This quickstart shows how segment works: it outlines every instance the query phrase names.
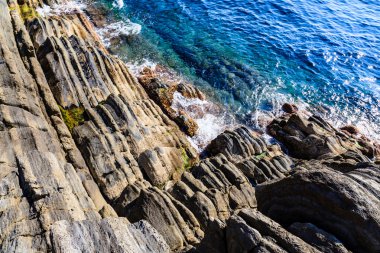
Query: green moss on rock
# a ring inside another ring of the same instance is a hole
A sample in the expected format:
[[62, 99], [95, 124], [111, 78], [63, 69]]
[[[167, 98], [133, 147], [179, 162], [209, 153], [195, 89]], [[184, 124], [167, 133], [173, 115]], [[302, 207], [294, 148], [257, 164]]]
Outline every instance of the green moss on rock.
[[255, 158], [257, 158], [259, 160], [263, 159], [267, 154], [267, 152], [264, 152], [260, 154], [255, 156]]
[[25, 21], [27, 20], [31, 20], [39, 17], [39, 15], [35, 8], [30, 6], [26, 3], [25, 3], [21, 5], [12, 5], [9, 7], [9, 11], [16, 11], [20, 14], [21, 18]]
[[181, 148], [181, 151], [183, 163], [183, 169], [186, 170], [190, 169], [192, 165], [191, 159], [189, 158], [185, 149], [186, 148]]
[[59, 106], [63, 119], [68, 128], [71, 133], [75, 127], [82, 124], [85, 120], [84, 117], [85, 109], [82, 107], [71, 107], [70, 109], [66, 109], [60, 106]]

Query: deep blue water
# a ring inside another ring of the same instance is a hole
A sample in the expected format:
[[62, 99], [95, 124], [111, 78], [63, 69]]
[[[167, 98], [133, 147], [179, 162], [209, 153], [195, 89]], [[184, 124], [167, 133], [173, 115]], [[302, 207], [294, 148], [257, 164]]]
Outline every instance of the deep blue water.
[[142, 25], [142, 30], [140, 34], [127, 39], [115, 52], [132, 62], [146, 59], [168, 65], [191, 80], [237, 115], [238, 119], [253, 126], [259, 115], [276, 113], [283, 102], [292, 101], [308, 105], [308, 109], [326, 116], [336, 125], [350, 123], [358, 125], [362, 130], [377, 138], [380, 134], [380, 0], [374, 0], [130, 0], [125, 0], [122, 8], [112, 7], [112, 0], [102, 0], [112, 11], [115, 16], [123, 20], [129, 20]]

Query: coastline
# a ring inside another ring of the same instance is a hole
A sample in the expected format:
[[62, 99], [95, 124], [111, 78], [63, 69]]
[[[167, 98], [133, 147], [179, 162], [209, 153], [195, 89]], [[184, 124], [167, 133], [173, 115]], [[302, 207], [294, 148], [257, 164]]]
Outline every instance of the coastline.
[[[364, 82], [365, 74], [361, 72], [357, 80], [339, 76], [339, 72], [357, 75], [357, 67], [353, 67], [352, 71], [341, 69], [337, 66], [367, 66], [372, 69], [368, 76], [377, 76], [372, 57], [377, 55], [357, 48], [353, 49], [348, 45], [343, 48], [331, 48], [326, 43], [326, 50], [320, 48], [316, 51], [304, 50], [286, 39], [282, 40], [284, 54], [289, 54], [297, 50], [304, 54], [279, 59], [264, 48], [260, 52], [260, 43], [256, 43], [258, 48], [250, 48], [242, 52], [239, 44], [233, 44], [232, 53], [217, 49], [212, 40], [203, 41], [204, 37], [208, 38], [208, 34], [193, 26], [203, 26], [201, 20], [208, 20], [208, 16], [203, 15], [202, 10], [213, 11], [213, 3], [199, 2], [195, 3], [175, 2], [173, 7], [164, 1], [159, 1], [147, 8], [150, 12], [143, 11], [143, 4], [129, 2], [121, 8], [109, 6], [112, 1], [99, 1], [109, 12], [106, 16], [121, 21], [128, 18], [142, 27], [140, 35], [125, 36], [119, 46], [111, 47], [112, 51], [120, 56], [123, 60], [135, 62], [142, 59], [171, 67], [196, 84], [201, 90], [209, 92], [208, 97], [224, 105], [237, 117], [238, 121], [253, 128], [264, 130], [262, 121], [269, 117], [272, 119], [281, 115], [281, 107], [284, 101], [294, 103], [312, 113], [328, 119], [334, 126], [356, 125], [368, 138], [378, 141], [380, 136], [377, 119], [379, 109], [376, 85]], [[279, 32], [273, 18], [278, 17], [275, 1], [270, 1], [251, 6], [253, 13], [259, 16], [269, 8], [273, 8], [273, 15], [265, 16], [272, 25], [261, 35], [244, 36], [242, 43], [255, 39], [264, 43], [271, 36], [278, 41]], [[250, 21], [250, 15], [245, 16], [235, 12], [246, 3], [236, 2], [231, 10], [234, 15], [230, 19], [246, 17]], [[296, 11], [300, 18], [311, 18], [308, 16], [302, 16], [294, 4], [283, 3], [279, 9]], [[319, 45], [330, 41], [320, 41], [316, 37], [314, 41], [308, 39], [306, 45]], [[248, 63], [239, 57], [246, 58], [252, 54], [251, 50], [259, 54]], [[296, 24], [284, 17], [288, 23], [305, 28], [315, 27], [310, 24]], [[203, 48], [199, 49], [195, 37], [187, 34], [198, 34], [201, 39], [199, 42]], [[225, 44], [233, 43], [236, 38], [230, 34]], [[174, 13], [165, 21], [165, 10], [170, 10]], [[265, 69], [259, 64], [277, 60]], [[323, 73], [315, 73], [319, 68], [329, 68]], [[261, 23], [266, 19], [260, 19], [257, 29], [262, 29]], [[230, 27], [241, 31], [235, 22]], [[229, 19], [223, 13], [221, 22]], [[178, 25], [181, 29], [175, 27], [175, 20], [179, 20]], [[299, 69], [307, 68], [311, 72], [304, 72]], [[215, 36], [223, 33], [210, 31]], [[218, 26], [217, 22], [205, 26]], [[252, 25], [247, 28], [245, 23], [245, 29], [252, 30]], [[307, 64], [313, 64], [312, 69], [308, 68]], [[194, 17], [195, 12], [202, 16]], [[335, 25], [339, 20], [332, 19]], [[368, 89], [372, 91], [365, 92], [361, 89]], [[329, 53], [329, 49], [338, 51]], [[319, 55], [323, 50], [318, 60], [315, 54]], [[153, 12], [154, 5], [158, 12]], [[208, 46], [213, 52], [208, 53]], [[229, 25], [224, 23], [223, 29]], [[218, 4], [215, 8], [221, 10]], [[187, 31], [182, 35], [181, 30]], [[296, 47], [290, 51], [286, 49]], [[329, 24], [326, 22], [318, 25]]]
[[[0, 252], [248, 252], [254, 250], [265, 252], [350, 252], [378, 252], [380, 243], [376, 235], [380, 234], [379, 194], [380, 150], [379, 146], [363, 136], [353, 127], [338, 129], [318, 116], [308, 115], [292, 107], [267, 125], [268, 133], [283, 145], [266, 143], [261, 134], [241, 125], [230, 129], [220, 128], [221, 133], [209, 143], [203, 143], [202, 155], [193, 147], [187, 136], [196, 134], [197, 117], [224, 111], [218, 105], [208, 102], [200, 90], [188, 83], [167, 78], [168, 70], [163, 70], [163, 76], [148, 69], [142, 70], [145, 74], [138, 77], [132, 75], [126, 63], [108, 52], [90, 20], [83, 12], [71, 9], [54, 13], [55, 4], [70, 7], [65, 0], [50, 1], [50, 13], [38, 0], [20, 1], [9, 0], [0, 2], [0, 132], [2, 140], [0, 144], [0, 199], [2, 203], [0, 221]], [[46, 9], [43, 16], [37, 8]]]

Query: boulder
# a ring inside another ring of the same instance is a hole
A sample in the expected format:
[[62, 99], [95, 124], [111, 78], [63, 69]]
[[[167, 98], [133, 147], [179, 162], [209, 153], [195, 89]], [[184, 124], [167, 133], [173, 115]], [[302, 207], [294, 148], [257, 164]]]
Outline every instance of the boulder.
[[282, 105], [282, 110], [285, 112], [290, 114], [298, 112], [298, 108], [297, 106], [293, 104], [286, 103]]
[[204, 101], [205, 97], [201, 91], [189, 83], [186, 83], [176, 77], [174, 73], [165, 67], [159, 65], [154, 68], [155, 69], [146, 67], [142, 71], [139, 77], [139, 81], [143, 86], [147, 92], [150, 98], [154, 100], [169, 117], [176, 122], [181, 129], [189, 136], [194, 136], [199, 128], [196, 122], [183, 110], [177, 110], [172, 108], [174, 97], [174, 93], [176, 92], [180, 93], [183, 97], [191, 99], [199, 99]]
[[379, 214], [380, 201], [378, 197], [379, 191], [378, 175], [375, 175], [380, 171], [378, 167], [369, 166], [365, 169], [359, 169], [344, 173], [323, 167], [316, 169], [300, 170], [289, 177], [278, 181], [274, 181], [260, 185], [256, 189], [256, 196], [259, 210], [281, 224], [286, 226], [298, 222], [308, 222], [314, 224], [319, 228], [330, 233], [343, 242], [345, 247], [350, 250], [357, 252], [378, 252], [380, 248], [380, 238], [377, 236], [380, 232], [380, 212]]
[[343, 132], [336, 129], [327, 122], [318, 116], [314, 115], [308, 118], [299, 112], [294, 114], [288, 114], [275, 119], [267, 126], [267, 132], [285, 145], [290, 155], [302, 159], [316, 159], [329, 157], [343, 154], [349, 150], [362, 153], [370, 158], [374, 158], [378, 156], [377, 145], [369, 140], [361, 138], [356, 138], [349, 136]]
[[343, 243], [336, 238], [336, 237], [317, 227], [313, 224], [309, 223], [303, 223], [298, 222], [291, 224], [288, 229], [291, 232], [302, 239], [306, 242], [324, 252], [329, 253], [346, 253], [350, 252], [344, 247]]

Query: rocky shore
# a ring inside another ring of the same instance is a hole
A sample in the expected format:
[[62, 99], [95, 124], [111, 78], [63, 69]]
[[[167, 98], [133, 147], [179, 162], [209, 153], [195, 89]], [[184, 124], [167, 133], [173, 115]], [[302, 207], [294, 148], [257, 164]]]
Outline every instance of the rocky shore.
[[[65, 0], [0, 0], [0, 252], [274, 252], [380, 252], [380, 147], [363, 136], [352, 126], [338, 130], [318, 116], [309, 116], [288, 106], [289, 112], [270, 123], [267, 130], [280, 144], [267, 144], [261, 135], [242, 126], [222, 133], [207, 146], [201, 156], [192, 146], [185, 135], [195, 135], [198, 125], [184, 112], [172, 110], [171, 105], [174, 91], [188, 98], [206, 99], [201, 92], [189, 84], [165, 82], [147, 69], [139, 79], [132, 75], [124, 62], [109, 53], [97, 35], [90, 19], [81, 11], [73, 11], [42, 15], [36, 10], [46, 5], [53, 9], [58, 5], [68, 4]], [[98, 17], [96, 23], [105, 23]]]

